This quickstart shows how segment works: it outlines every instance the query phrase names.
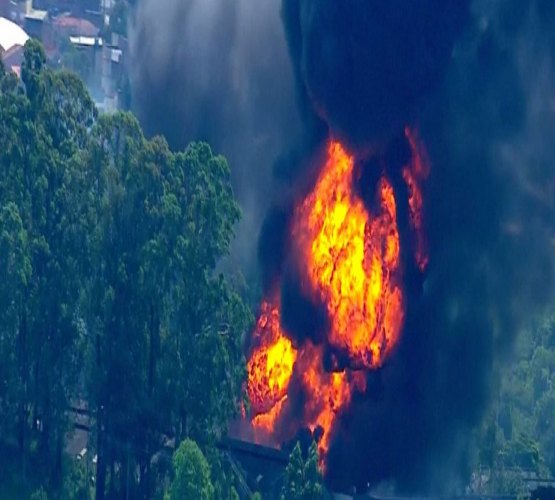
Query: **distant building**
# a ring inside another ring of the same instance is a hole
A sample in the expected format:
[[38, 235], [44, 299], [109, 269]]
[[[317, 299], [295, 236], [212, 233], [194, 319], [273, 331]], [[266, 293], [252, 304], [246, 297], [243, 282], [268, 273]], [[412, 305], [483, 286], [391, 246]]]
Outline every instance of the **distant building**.
[[20, 25], [25, 25], [27, 16], [31, 16], [31, 21], [45, 22], [47, 16], [47, 12], [33, 8], [33, 0], [10, 0], [7, 14], [10, 19]]
[[238, 480], [240, 499], [250, 499], [255, 491], [262, 494], [264, 498], [270, 500], [279, 499], [286, 467], [288, 463], [288, 454], [282, 450], [232, 438], [224, 438], [218, 445], [235, 474]]
[[24, 50], [22, 46], [16, 45], [2, 55], [2, 62], [5, 68], [9, 69], [19, 77], [21, 77], [21, 65], [23, 60], [24, 54]]
[[48, 11], [34, 8], [33, 4], [33, 0], [0, 0], [0, 14], [9, 19], [24, 29], [29, 36], [39, 39], [47, 46], [49, 41], [49, 31], [47, 26], [48, 22]]
[[17, 73], [20, 67], [23, 51], [12, 46], [23, 46], [29, 37], [35, 37], [43, 43], [48, 59], [56, 64], [71, 68], [79, 74], [87, 86], [99, 110], [110, 112], [129, 105], [129, 83], [127, 75], [127, 65], [128, 43], [125, 37], [113, 32], [108, 38], [102, 39], [100, 32], [101, 26], [108, 26], [110, 13], [115, 4], [114, 0], [0, 0], [0, 9], [7, 13], [0, 27], [0, 53], [4, 53], [5, 65]]
[[47, 29], [46, 25], [48, 20], [48, 12], [44, 10], [40, 10], [32, 8], [32, 3], [31, 8], [26, 12], [24, 19], [24, 25], [25, 29], [30, 36], [38, 39], [44, 42], [47, 34]]
[[111, 39], [111, 43], [105, 42], [103, 48], [101, 79], [101, 85], [103, 96], [103, 102], [97, 105], [102, 111], [111, 112], [116, 110], [122, 107], [121, 98], [122, 85], [126, 77], [126, 63], [125, 56], [128, 52], [128, 46], [127, 39], [120, 35], [113, 33]]
[[90, 21], [86, 19], [69, 16], [60, 16], [55, 18], [53, 22], [54, 27], [61, 36], [68, 37], [73, 36], [96, 37], [99, 35], [100, 29]]

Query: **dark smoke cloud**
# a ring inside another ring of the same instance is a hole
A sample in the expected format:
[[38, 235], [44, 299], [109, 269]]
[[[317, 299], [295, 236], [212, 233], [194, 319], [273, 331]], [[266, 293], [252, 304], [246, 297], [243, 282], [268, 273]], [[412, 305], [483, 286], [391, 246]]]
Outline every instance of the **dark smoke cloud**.
[[314, 109], [330, 126], [334, 134], [352, 147], [367, 147], [381, 141], [411, 120], [425, 96], [435, 89], [450, 59], [453, 45], [466, 21], [469, 1], [465, 0], [346, 0], [284, 0], [283, 7], [285, 25], [295, 70], [301, 86], [301, 97], [311, 101]]
[[427, 492], [462, 491], [471, 469], [471, 437], [496, 389], [499, 364], [507, 357], [519, 328], [552, 298], [554, 270], [555, 190], [555, 84], [553, 62], [555, 42], [555, 6], [549, 1], [474, 1], [472, 22], [457, 46], [445, 80], [417, 117], [433, 163], [426, 195], [426, 229], [430, 246], [430, 266], [422, 294], [409, 297], [406, 325], [400, 350], [387, 366], [373, 377], [379, 379], [365, 399], [357, 400], [338, 433], [330, 460], [330, 482], [338, 486], [392, 481], [399, 490]]
[[[555, 125], [555, 76], [552, 65], [555, 36], [555, 6], [549, 1], [476, 0], [468, 14], [469, 2], [399, 2], [283, 0], [284, 20], [297, 81], [301, 113], [309, 131], [321, 132], [319, 118], [327, 122], [332, 132], [367, 157], [361, 168], [372, 168], [373, 155], [388, 158], [391, 166], [407, 147], [397, 138], [404, 123], [416, 123], [430, 152], [432, 171], [426, 191], [426, 229], [430, 247], [430, 266], [423, 284], [408, 272], [406, 326], [398, 353], [380, 370], [370, 375], [367, 395], [356, 399], [337, 430], [329, 458], [327, 480], [332, 487], [342, 490], [355, 486], [391, 485], [402, 492], [463, 492], [472, 465], [471, 448], [473, 432], [480, 423], [497, 383], [499, 364], [508, 356], [519, 328], [551, 298], [554, 266], [555, 143], [551, 139]], [[307, 308], [289, 278], [292, 267], [283, 244], [276, 264], [276, 253], [262, 243], [261, 258], [287, 277], [282, 288], [283, 319], [298, 341], [306, 336]], [[278, 242], [277, 229], [270, 215], [264, 230]], [[374, 175], [363, 171], [361, 179], [373, 184]], [[357, 185], [364, 197], [365, 185]], [[283, 216], [281, 229], [288, 231]]]
[[279, 160], [280, 155], [291, 149], [301, 132], [295, 97], [294, 82], [281, 23], [279, 0], [140, 0], [130, 32], [133, 106], [147, 134], [164, 133], [171, 146], [182, 148], [193, 140], [207, 140], [216, 152], [226, 155], [230, 164], [234, 189], [243, 209], [243, 218], [233, 252], [235, 260], [246, 270], [254, 268], [257, 233], [266, 208], [272, 197], [272, 168], [277, 160], [288, 164], [288, 159]]

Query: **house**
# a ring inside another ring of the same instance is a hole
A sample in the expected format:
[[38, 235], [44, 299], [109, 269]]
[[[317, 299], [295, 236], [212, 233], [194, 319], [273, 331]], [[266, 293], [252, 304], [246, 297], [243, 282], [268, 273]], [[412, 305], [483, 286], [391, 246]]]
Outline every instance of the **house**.
[[14, 73], [19, 77], [21, 77], [21, 65], [23, 61], [24, 55], [24, 51], [23, 46], [19, 45], [15, 45], [9, 50], [3, 53], [1, 58], [5, 68], [10, 70]]
[[26, 12], [24, 19], [24, 26], [26, 31], [30, 36], [38, 39], [44, 42], [46, 37], [47, 31], [46, 25], [48, 20], [48, 12], [44, 10], [40, 10], [32, 8], [32, 3], [31, 8]]
[[70, 16], [63, 15], [53, 19], [53, 25], [60, 36], [65, 37], [76, 36], [95, 37], [99, 36], [100, 29], [90, 21], [86, 19]]

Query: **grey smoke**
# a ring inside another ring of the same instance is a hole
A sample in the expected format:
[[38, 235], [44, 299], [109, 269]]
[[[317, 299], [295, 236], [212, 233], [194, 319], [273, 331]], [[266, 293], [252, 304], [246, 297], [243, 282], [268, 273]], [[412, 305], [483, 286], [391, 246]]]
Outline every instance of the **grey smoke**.
[[296, 105], [294, 83], [281, 23], [280, 0], [142, 0], [138, 5], [131, 32], [133, 106], [148, 134], [164, 133], [172, 147], [183, 147], [192, 140], [207, 140], [214, 150], [226, 156], [230, 164], [234, 189], [243, 210], [243, 217], [233, 251], [234, 260], [246, 271], [256, 268], [256, 241], [260, 224], [272, 195], [272, 169], [281, 154], [289, 150], [300, 132], [300, 122]]

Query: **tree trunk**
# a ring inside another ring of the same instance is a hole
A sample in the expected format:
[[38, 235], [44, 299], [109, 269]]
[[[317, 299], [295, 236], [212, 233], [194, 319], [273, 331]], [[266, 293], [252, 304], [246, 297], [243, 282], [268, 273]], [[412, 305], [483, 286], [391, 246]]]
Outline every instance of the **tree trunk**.
[[19, 366], [22, 389], [20, 395], [18, 403], [18, 444], [23, 457], [25, 456], [25, 443], [27, 419], [26, 411], [27, 395], [28, 374], [27, 365], [27, 322], [25, 312], [22, 312], [22, 315], [19, 327], [19, 334], [18, 339], [19, 349]]
[[97, 454], [96, 477], [96, 500], [105, 500], [105, 494], [106, 468], [104, 453], [105, 453], [104, 436], [104, 428], [103, 430], [104, 420], [102, 411], [100, 408], [97, 412]]
[[109, 453], [109, 461], [108, 459], [110, 475], [109, 486], [109, 499], [116, 499], [116, 487], [115, 458], [112, 447], [108, 445]]
[[56, 437], [55, 453], [54, 458], [53, 468], [52, 475], [53, 483], [56, 487], [60, 487], [62, 483], [63, 475], [62, 466], [63, 450], [63, 446], [64, 438], [63, 434], [58, 433]]
[[129, 470], [129, 444], [127, 444], [123, 452], [121, 457], [120, 480], [120, 499], [129, 499], [129, 493], [128, 489], [129, 483], [129, 476], [128, 478]]
[[150, 324], [149, 355], [148, 378], [148, 386], [149, 396], [152, 397], [154, 389], [154, 380], [156, 364], [156, 356], [158, 340], [158, 316], [155, 307], [151, 303], [150, 308]]

